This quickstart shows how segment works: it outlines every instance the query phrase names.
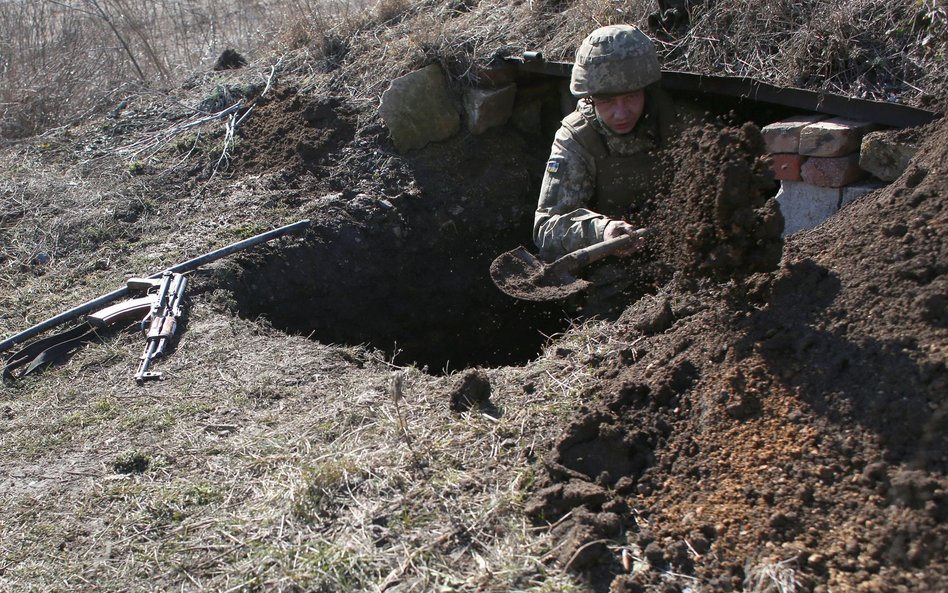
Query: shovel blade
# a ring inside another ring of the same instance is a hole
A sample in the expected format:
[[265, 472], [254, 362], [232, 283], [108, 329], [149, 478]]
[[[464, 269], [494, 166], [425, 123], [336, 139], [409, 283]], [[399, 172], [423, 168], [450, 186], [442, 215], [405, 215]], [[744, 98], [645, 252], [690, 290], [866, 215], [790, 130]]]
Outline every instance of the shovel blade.
[[576, 278], [567, 272], [551, 270], [522, 246], [502, 254], [493, 261], [490, 268], [491, 277], [496, 286], [504, 293], [518, 299], [532, 301], [550, 301], [564, 299], [585, 289], [591, 283]]

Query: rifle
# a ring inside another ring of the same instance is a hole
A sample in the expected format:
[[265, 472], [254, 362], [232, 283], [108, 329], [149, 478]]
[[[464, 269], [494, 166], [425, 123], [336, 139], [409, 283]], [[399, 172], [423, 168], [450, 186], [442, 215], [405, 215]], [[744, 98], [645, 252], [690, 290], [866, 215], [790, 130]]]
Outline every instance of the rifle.
[[[63, 353], [73, 343], [87, 338], [85, 334], [117, 321], [139, 315], [145, 310], [150, 311], [142, 324], [148, 324], [146, 351], [135, 380], [145, 381], [151, 359], [163, 353], [174, 330], [187, 282], [184, 274], [231, 254], [285, 235], [300, 232], [311, 224], [308, 218], [232, 244], [178, 264], [143, 279], [131, 279], [125, 286], [48, 319], [0, 342], [0, 353], [35, 336], [48, 329], [94, 311], [91, 315], [87, 315], [86, 323], [60, 335], [40, 340], [10, 357], [3, 372], [4, 378], [11, 378], [13, 368], [29, 363], [30, 367], [24, 374], [47, 365], [55, 356]], [[103, 308], [110, 303], [126, 296], [133, 290], [150, 289], [158, 288], [157, 293]], [[167, 277], [167, 290], [161, 289]], [[148, 355], [151, 344], [155, 349]], [[155, 324], [156, 319], [162, 320], [160, 324]]]
[[136, 382], [140, 385], [149, 380], [160, 378], [161, 372], [149, 372], [149, 367], [153, 359], [163, 355], [177, 328], [177, 319], [182, 313], [182, 303], [187, 285], [187, 276], [177, 273], [165, 272], [160, 281], [151, 285], [158, 288], [154, 302], [147, 316], [141, 323], [143, 332], [146, 337], [146, 343], [135, 378]]

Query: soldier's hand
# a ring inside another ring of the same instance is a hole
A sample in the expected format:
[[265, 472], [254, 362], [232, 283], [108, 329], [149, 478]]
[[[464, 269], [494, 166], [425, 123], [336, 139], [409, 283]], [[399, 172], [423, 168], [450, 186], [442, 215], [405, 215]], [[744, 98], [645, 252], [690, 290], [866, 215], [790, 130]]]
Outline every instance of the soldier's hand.
[[[603, 240], [606, 241], [628, 235], [636, 235], [637, 229], [624, 221], [614, 220], [608, 223], [603, 232]], [[645, 236], [638, 235], [636, 240], [628, 247], [616, 251], [613, 255], [624, 256], [631, 256], [645, 247]]]

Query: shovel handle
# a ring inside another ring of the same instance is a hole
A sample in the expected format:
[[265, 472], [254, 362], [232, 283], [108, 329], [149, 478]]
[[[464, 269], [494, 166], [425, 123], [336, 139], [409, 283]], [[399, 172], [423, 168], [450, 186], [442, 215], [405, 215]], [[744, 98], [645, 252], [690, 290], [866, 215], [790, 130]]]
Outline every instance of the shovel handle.
[[598, 243], [594, 245], [577, 250], [566, 255], [553, 262], [550, 266], [558, 269], [575, 270], [590, 264], [626, 247], [630, 246], [639, 239], [648, 234], [648, 229], [637, 230], [630, 234]]

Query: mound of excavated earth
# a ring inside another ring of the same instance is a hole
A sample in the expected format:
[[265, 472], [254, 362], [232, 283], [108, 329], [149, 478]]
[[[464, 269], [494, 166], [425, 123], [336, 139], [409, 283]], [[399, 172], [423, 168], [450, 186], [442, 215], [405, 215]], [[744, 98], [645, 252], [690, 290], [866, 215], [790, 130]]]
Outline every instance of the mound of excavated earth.
[[[552, 444], [527, 508], [538, 523], [553, 523], [561, 543], [557, 559], [588, 578], [598, 590], [625, 591], [683, 590], [703, 582], [702, 591], [934, 591], [948, 588], [946, 443], [948, 326], [944, 195], [948, 192], [948, 124], [927, 129], [929, 139], [912, 165], [896, 182], [857, 201], [818, 228], [788, 237], [778, 268], [754, 264], [757, 273], [722, 284], [712, 281], [739, 270], [737, 258], [699, 255], [754, 253], [731, 248], [714, 252], [722, 243], [711, 239], [720, 221], [701, 225], [688, 206], [729, 194], [724, 187], [754, 189], [747, 167], [728, 167], [733, 145], [726, 142], [689, 159], [691, 191], [655, 208], [672, 207], [687, 236], [675, 279], [628, 308], [618, 323], [625, 347], [619, 362], [598, 369], [599, 382], [589, 404]], [[628, 538], [628, 548], [619, 559], [605, 545], [614, 537]], [[758, 262], [773, 261], [773, 242], [764, 241]], [[736, 140], [745, 132], [728, 131], [722, 138]], [[710, 137], [698, 135], [696, 145], [709, 146]], [[751, 205], [766, 218], [766, 205]], [[673, 186], [688, 189], [684, 177]]]

